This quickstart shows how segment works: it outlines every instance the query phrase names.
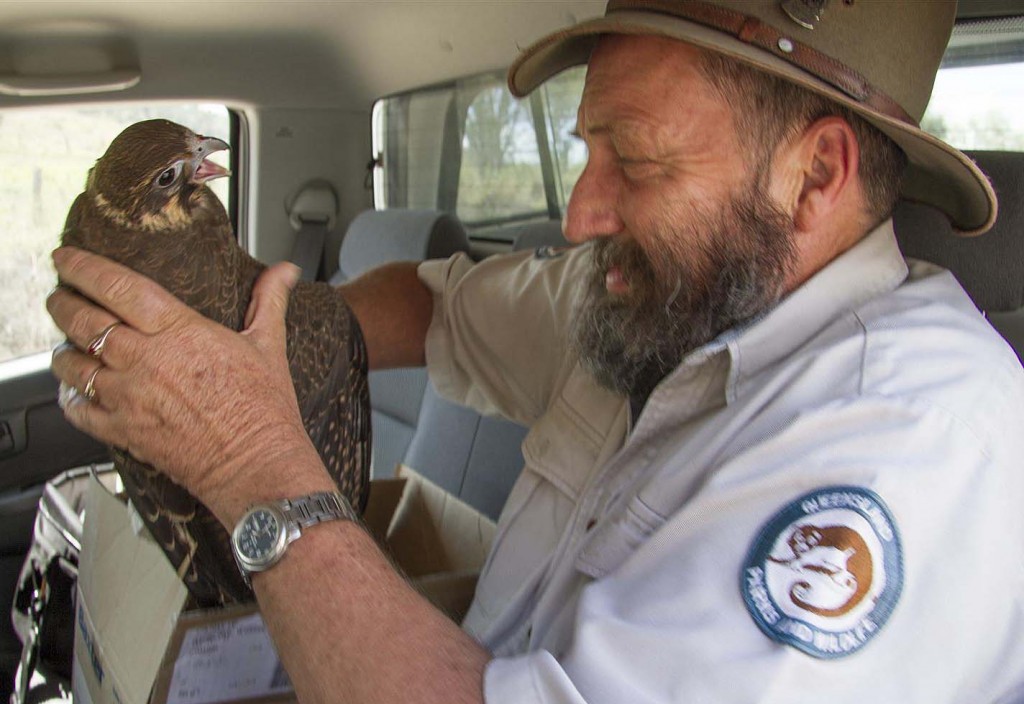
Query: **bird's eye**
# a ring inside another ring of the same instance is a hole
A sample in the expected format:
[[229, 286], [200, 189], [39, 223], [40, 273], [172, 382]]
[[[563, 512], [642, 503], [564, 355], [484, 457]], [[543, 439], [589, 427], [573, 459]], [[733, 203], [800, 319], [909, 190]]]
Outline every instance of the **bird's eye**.
[[182, 162], [177, 162], [176, 164], [160, 173], [156, 181], [156, 185], [162, 188], [166, 188], [173, 184], [180, 173], [182, 168]]

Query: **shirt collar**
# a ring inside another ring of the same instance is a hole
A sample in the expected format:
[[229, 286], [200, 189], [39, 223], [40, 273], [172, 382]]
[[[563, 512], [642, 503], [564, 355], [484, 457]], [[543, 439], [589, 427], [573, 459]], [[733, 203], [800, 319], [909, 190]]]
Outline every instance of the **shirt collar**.
[[786, 297], [763, 317], [742, 329], [724, 334], [720, 340], [728, 349], [731, 360], [726, 392], [728, 401], [733, 399], [738, 385], [746, 378], [779, 361], [801, 346], [839, 316], [878, 296], [895, 290], [908, 276], [908, 267], [899, 249], [891, 219], [878, 226], [851, 248], [836, 258]]
[[[742, 381], [784, 358], [801, 346], [837, 317], [871, 299], [894, 290], [906, 279], [909, 270], [897, 244], [891, 220], [887, 220], [819, 271], [760, 318], [728, 331], [686, 356], [680, 365], [659, 387], [675, 387], [692, 379], [701, 368], [716, 376], [711, 387], [717, 386], [719, 402], [732, 402]], [[715, 364], [726, 353], [730, 364]]]

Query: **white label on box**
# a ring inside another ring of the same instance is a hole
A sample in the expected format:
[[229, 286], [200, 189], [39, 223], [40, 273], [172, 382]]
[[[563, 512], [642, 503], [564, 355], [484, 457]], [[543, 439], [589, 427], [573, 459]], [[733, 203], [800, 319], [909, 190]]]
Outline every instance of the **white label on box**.
[[259, 614], [254, 614], [237, 619], [189, 628], [176, 661], [168, 694], [168, 704], [203, 704], [289, 693], [292, 687]]

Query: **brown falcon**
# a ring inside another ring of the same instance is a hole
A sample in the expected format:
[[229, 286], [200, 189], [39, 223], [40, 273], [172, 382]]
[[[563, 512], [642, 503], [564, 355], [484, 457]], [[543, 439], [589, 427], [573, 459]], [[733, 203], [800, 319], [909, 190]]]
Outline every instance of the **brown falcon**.
[[[265, 267], [239, 247], [222, 204], [205, 183], [229, 172], [205, 158], [229, 146], [221, 140], [202, 136], [167, 120], [149, 120], [129, 126], [114, 140], [89, 173], [86, 189], [71, 206], [61, 241], [102, 254], [152, 278], [202, 314], [230, 328], [241, 331], [255, 281]], [[364, 508], [369, 487], [370, 419], [366, 348], [358, 324], [341, 295], [327, 283], [299, 283], [292, 293], [286, 316], [288, 361], [305, 427], [332, 477], [357, 510]], [[132, 503], [200, 606], [211, 606], [248, 600], [252, 597], [234, 562], [228, 533], [199, 500], [157, 470], [112, 447], [113, 458]]]

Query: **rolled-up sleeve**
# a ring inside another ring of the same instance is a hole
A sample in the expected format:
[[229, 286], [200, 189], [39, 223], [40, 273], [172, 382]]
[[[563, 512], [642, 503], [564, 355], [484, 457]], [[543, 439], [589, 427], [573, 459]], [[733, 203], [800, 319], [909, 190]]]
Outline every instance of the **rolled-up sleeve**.
[[531, 251], [493, 257], [476, 264], [462, 253], [449, 259], [424, 262], [418, 269], [420, 279], [434, 294], [433, 318], [425, 344], [428, 370], [439, 394], [488, 415], [501, 415], [523, 424], [529, 424], [545, 411], [558, 379], [567, 369], [567, 329], [589, 258], [584, 250], [572, 250], [553, 258], [538, 258]]

